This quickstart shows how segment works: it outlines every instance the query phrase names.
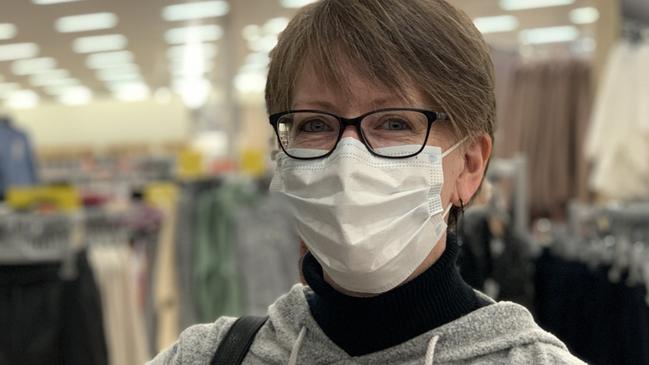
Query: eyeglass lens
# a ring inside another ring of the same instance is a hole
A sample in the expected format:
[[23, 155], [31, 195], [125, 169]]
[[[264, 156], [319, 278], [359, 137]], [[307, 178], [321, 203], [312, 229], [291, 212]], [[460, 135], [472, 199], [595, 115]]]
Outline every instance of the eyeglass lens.
[[[428, 119], [426, 115], [418, 111], [400, 110], [393, 110], [389, 111], [381, 111], [367, 115], [361, 122], [361, 132], [369, 149], [380, 156], [393, 157], [411, 155], [419, 151], [426, 141], [428, 129]], [[326, 155], [335, 148], [340, 134], [341, 124], [337, 118], [331, 115], [314, 112], [294, 112], [282, 116], [277, 123], [277, 131], [283, 148], [291, 157], [304, 158], [314, 158]]]

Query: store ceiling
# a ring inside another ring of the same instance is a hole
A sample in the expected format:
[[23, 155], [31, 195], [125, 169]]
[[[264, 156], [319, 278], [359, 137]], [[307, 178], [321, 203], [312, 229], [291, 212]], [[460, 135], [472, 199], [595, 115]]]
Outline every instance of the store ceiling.
[[[279, 0], [229, 0], [229, 15], [191, 21], [162, 19], [167, 18], [182, 18], [182, 14], [169, 14], [168, 6], [186, 2], [176, 0], [2, 0], [0, 15], [0, 103], [12, 101], [14, 106], [19, 107], [32, 90], [42, 100], [52, 100], [79, 104], [87, 99], [86, 92], [96, 96], [112, 95], [127, 100], [153, 94], [162, 87], [182, 91], [182, 87], [172, 87], [179, 74], [192, 74], [195, 79], [195, 53], [188, 53], [183, 61], [192, 61], [188, 71], [171, 73], [170, 68], [182, 63], [183, 56], [174, 62], [169, 56], [171, 45], [164, 39], [175, 35], [167, 33], [172, 29], [197, 24], [208, 26], [217, 25], [227, 30], [218, 40], [205, 42], [218, 48], [216, 56], [206, 59], [205, 67], [213, 69], [205, 75], [215, 84], [228, 80], [231, 75], [243, 72], [247, 77], [238, 78], [238, 87], [252, 86], [249, 91], [259, 91], [259, 64], [264, 65], [259, 52], [250, 57], [250, 44], [243, 36], [245, 28], [250, 40], [251, 33], [259, 33], [259, 28], [245, 26], [253, 24], [262, 25], [272, 18], [291, 16], [296, 10], [282, 7]], [[506, 12], [501, 9], [498, 0], [451, 0], [454, 4], [465, 10], [474, 18], [507, 14], [516, 16], [518, 23], [517, 30], [486, 34], [487, 40], [501, 47], [516, 47], [519, 42], [519, 29], [571, 25], [570, 10], [591, 5], [592, 0], [575, 0], [572, 5]], [[112, 41], [120, 53], [112, 55], [115, 62], [125, 58], [131, 64], [120, 71], [98, 71], [96, 63], [105, 61], [89, 54], [75, 51], [75, 42], [78, 38], [113, 34], [114, 37], [77, 41], [77, 47], [96, 48], [102, 45], [101, 41]], [[109, 13], [114, 15], [90, 21], [94, 26], [106, 20], [108, 29], [63, 33], [57, 30], [58, 18], [92, 13]], [[2, 46], [31, 42], [37, 46], [25, 49], [9, 49]], [[42, 59], [31, 64], [15, 60], [20, 52], [26, 52], [25, 57]], [[207, 37], [212, 40], [220, 37], [218, 30], [207, 29]], [[592, 32], [592, 24], [579, 26], [584, 35]], [[270, 24], [267, 28], [282, 26], [280, 21]], [[262, 51], [268, 44], [252, 45]], [[186, 35], [176, 33], [175, 38], [187, 39]], [[263, 38], [264, 34], [252, 34], [253, 39]], [[206, 11], [218, 13], [218, 9], [210, 8]], [[51, 71], [35, 71], [43, 68], [55, 69]], [[40, 3], [59, 2], [46, 5]]]

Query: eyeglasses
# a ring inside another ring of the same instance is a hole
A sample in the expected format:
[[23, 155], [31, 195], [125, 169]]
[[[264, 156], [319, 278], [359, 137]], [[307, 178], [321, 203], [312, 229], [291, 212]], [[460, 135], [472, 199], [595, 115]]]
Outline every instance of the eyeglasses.
[[424, 148], [429, 136], [431, 127], [434, 122], [449, 119], [447, 114], [422, 109], [408, 108], [389, 108], [373, 111], [352, 119], [347, 119], [331, 113], [315, 110], [295, 110], [273, 114], [269, 118], [278, 138], [282, 150], [289, 156], [296, 159], [307, 160], [322, 158], [332, 154], [339, 142], [347, 126], [354, 126], [360, 137], [362, 142], [373, 155], [386, 158], [407, 158], [419, 154]]

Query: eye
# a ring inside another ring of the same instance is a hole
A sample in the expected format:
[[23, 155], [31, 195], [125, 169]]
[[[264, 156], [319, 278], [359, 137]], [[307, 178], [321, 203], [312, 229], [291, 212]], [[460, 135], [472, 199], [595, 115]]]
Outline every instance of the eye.
[[395, 131], [403, 130], [407, 130], [411, 129], [410, 124], [407, 120], [405, 120], [397, 118], [391, 118], [384, 121], [383, 122], [379, 127], [379, 129], [390, 130], [397, 130]]
[[310, 119], [312, 120], [307, 120], [301, 123], [300, 127], [300, 131], [313, 133], [324, 132], [332, 131], [333, 130], [330, 125], [321, 119]]

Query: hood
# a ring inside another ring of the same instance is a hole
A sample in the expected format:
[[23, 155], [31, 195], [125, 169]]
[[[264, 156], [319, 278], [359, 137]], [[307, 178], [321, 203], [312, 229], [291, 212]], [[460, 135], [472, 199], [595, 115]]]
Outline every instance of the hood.
[[[308, 287], [298, 284], [287, 294], [269, 308], [269, 321], [276, 334], [276, 340], [283, 351], [292, 352], [300, 333], [304, 331], [298, 355], [298, 363], [321, 364], [329, 364], [346, 360], [361, 364], [375, 364], [379, 363], [404, 364], [424, 358], [432, 338], [438, 337], [434, 352], [435, 363], [468, 360], [532, 344], [549, 346], [567, 352], [565, 345], [553, 335], [541, 329], [534, 321], [529, 311], [522, 306], [509, 302], [499, 302], [479, 309], [459, 319], [437, 328], [399, 345], [378, 352], [358, 357], [352, 357], [336, 346], [322, 331], [311, 315], [306, 298], [312, 292]], [[493, 302], [481, 292], [477, 294]]]

